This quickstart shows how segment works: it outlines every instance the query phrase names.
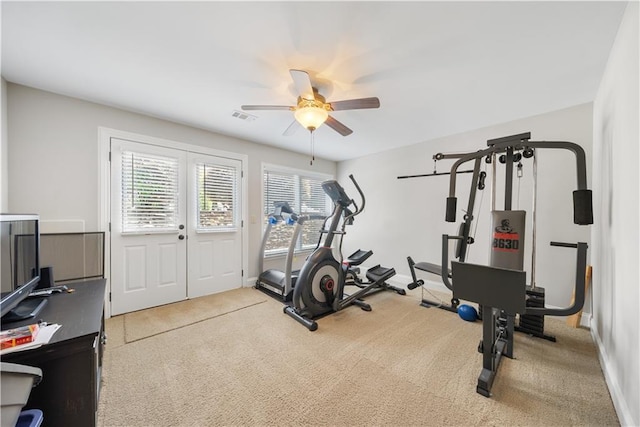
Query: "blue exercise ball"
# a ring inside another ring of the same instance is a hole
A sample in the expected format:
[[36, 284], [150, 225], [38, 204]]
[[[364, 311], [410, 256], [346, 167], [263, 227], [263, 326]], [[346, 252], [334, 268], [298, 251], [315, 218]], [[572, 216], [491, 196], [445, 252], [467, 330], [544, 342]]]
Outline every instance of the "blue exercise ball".
[[464, 320], [468, 321], [472, 321], [472, 322], [478, 319], [478, 314], [475, 308], [471, 306], [465, 304], [461, 304], [457, 309], [457, 311], [460, 317]]

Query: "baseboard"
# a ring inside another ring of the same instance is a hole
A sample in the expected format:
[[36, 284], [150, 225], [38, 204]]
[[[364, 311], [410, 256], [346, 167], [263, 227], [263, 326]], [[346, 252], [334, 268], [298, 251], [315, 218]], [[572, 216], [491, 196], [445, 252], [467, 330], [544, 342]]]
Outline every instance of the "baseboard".
[[255, 285], [257, 281], [258, 278], [256, 277], [249, 277], [244, 284], [243, 287], [247, 287], [247, 288], [251, 287], [255, 287]]
[[[586, 312], [582, 312], [580, 318], [579, 326], [590, 330], [592, 316], [591, 313]], [[560, 316], [548, 315], [545, 317], [556, 319], [564, 321], [568, 320], [566, 316]], [[567, 307], [560, 307], [552, 305], [546, 304], [545, 305], [546, 308], [555, 309], [563, 309]]]
[[628, 405], [620, 388], [618, 381], [612, 372], [612, 368], [607, 354], [595, 322], [592, 322], [591, 333], [593, 339], [598, 349], [598, 354], [600, 363], [611, 398], [621, 426], [635, 426], [640, 425], [640, 420], [633, 420], [633, 418]]
[[407, 289], [407, 285], [411, 282], [411, 279], [407, 279], [406, 276], [396, 274], [392, 277], [385, 281], [391, 285], [405, 289]]

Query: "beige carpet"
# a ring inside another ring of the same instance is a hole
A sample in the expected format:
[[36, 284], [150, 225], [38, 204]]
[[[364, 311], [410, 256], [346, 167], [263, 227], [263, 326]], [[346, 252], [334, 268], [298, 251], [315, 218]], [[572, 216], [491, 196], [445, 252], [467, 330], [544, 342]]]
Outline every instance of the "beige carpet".
[[255, 305], [265, 302], [268, 297], [264, 294], [257, 292], [246, 292], [246, 289], [238, 289], [223, 293], [202, 297], [125, 314], [123, 320], [124, 324], [125, 342], [129, 343], [181, 328]]
[[[368, 297], [374, 311], [368, 313], [352, 307], [319, 320], [319, 330], [310, 332], [282, 312], [282, 305], [273, 299], [190, 325], [126, 344], [124, 328], [126, 315], [107, 320], [108, 343], [104, 359], [103, 384], [99, 405], [99, 426], [214, 426], [221, 425], [438, 426], [442, 425], [523, 426], [610, 426], [618, 423], [599, 365], [596, 351], [588, 330], [568, 328], [561, 320], [547, 319], [548, 332], [557, 336], [559, 342], [555, 343], [516, 334], [515, 360], [504, 359], [493, 388], [493, 398], [487, 399], [474, 392], [482, 356], [476, 352], [482, 324], [465, 322], [453, 313], [419, 307], [420, 292], [416, 290], [403, 297], [389, 292]], [[226, 300], [266, 298], [256, 289], [243, 289], [215, 296]], [[185, 303], [180, 312], [191, 319], [191, 304], [198, 305], [196, 300]], [[134, 326], [132, 317], [126, 317], [127, 330]]]

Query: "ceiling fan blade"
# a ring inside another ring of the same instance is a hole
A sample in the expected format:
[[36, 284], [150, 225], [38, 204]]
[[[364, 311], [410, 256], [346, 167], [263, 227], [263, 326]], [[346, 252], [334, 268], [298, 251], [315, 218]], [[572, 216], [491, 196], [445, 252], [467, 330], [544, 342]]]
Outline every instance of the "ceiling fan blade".
[[353, 131], [337, 120], [331, 116], [329, 115], [325, 123], [327, 125], [343, 136], [347, 136], [354, 132]]
[[355, 99], [332, 102], [329, 103], [333, 111], [346, 110], [361, 109], [380, 108], [380, 100], [376, 97], [370, 97], [368, 98]]
[[243, 105], [242, 104], [241, 109], [246, 111], [249, 110], [282, 110], [291, 111], [295, 110], [295, 107], [290, 106], [268, 105]]
[[283, 136], [290, 136], [294, 134], [301, 126], [297, 121], [298, 120], [294, 120], [283, 133]]
[[304, 99], [310, 100], [314, 100], [315, 98], [310, 78], [307, 72], [300, 70], [291, 69], [290, 72], [292, 78], [294, 82], [294, 85], [299, 96]]

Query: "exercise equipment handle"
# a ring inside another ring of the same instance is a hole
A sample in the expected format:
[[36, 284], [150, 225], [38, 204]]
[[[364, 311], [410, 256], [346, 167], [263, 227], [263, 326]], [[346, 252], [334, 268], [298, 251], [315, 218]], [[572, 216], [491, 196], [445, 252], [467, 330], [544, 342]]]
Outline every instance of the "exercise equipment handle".
[[448, 274], [449, 266], [449, 255], [448, 257], [449, 249], [449, 240], [462, 240], [465, 238], [462, 236], [451, 236], [443, 233], [442, 238], [442, 249], [441, 278], [446, 287], [453, 292], [453, 286], [450, 279]]
[[573, 248], [577, 249], [576, 273], [575, 290], [574, 288], [575, 296], [574, 302], [570, 307], [566, 308], [555, 309], [540, 307], [527, 307], [525, 314], [536, 315], [544, 315], [567, 316], [574, 314], [580, 311], [584, 305], [586, 280], [585, 276], [587, 261], [587, 251], [588, 247], [587, 243], [579, 242], [577, 244], [558, 242], [550, 242], [551, 246], [556, 246], [560, 247]]
[[564, 247], [569, 248], [577, 248], [578, 246], [578, 244], [572, 243], [556, 242], [552, 241], [550, 242], [550, 246]]
[[366, 201], [365, 198], [364, 194], [356, 180], [352, 174], [350, 174], [349, 177], [353, 183], [361, 197], [362, 203], [360, 207], [352, 200], [354, 199], [351, 200], [355, 207], [355, 212], [349, 215], [344, 218], [344, 222], [345, 224], [351, 219], [362, 212], [364, 209]]
[[410, 270], [411, 275], [413, 281], [409, 284], [407, 286], [409, 290], [412, 290], [418, 287], [423, 285], [424, 283], [423, 281], [418, 279], [416, 275], [414, 265], [415, 267], [415, 263], [413, 260], [409, 255], [407, 259]]
[[527, 141], [529, 134], [524, 134], [492, 140], [489, 148], [462, 156], [451, 166], [450, 175], [449, 194], [447, 200], [446, 222], [455, 222], [455, 203], [456, 175], [459, 167], [464, 163], [476, 158], [484, 157], [496, 153], [503, 152], [508, 149], [518, 150], [543, 148], [548, 149], [563, 149], [573, 152], [576, 162], [577, 189], [573, 193], [574, 217], [573, 222], [578, 225], [589, 225], [593, 223], [592, 191], [587, 188], [586, 165], [586, 156], [583, 148], [576, 143], [564, 141]]
[[[432, 172], [434, 173], [422, 174], [412, 175], [398, 176], [397, 179], [404, 179], [413, 178], [426, 177], [439, 176], [450, 175], [450, 172]], [[473, 173], [473, 170], [463, 170], [461, 171], [456, 172], [460, 174], [465, 173]]]
[[359, 193], [361, 197], [362, 203], [358, 211], [358, 213], [362, 212], [364, 209], [366, 200], [363, 192], [356, 180], [352, 174], [350, 174], [349, 177], [353, 183]]

